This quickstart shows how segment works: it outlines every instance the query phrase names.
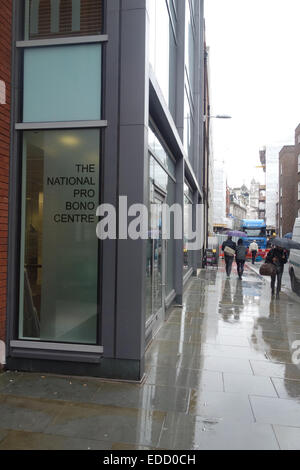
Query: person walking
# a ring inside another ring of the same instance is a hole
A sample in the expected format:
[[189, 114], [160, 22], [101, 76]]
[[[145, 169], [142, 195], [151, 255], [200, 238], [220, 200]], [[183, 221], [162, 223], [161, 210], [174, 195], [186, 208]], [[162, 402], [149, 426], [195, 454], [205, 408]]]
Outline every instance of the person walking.
[[230, 278], [232, 267], [233, 262], [236, 251], [236, 243], [232, 240], [232, 236], [228, 236], [227, 240], [223, 242], [222, 247], [222, 251], [224, 252], [224, 256], [226, 268], [226, 273], [228, 278]]
[[248, 250], [243, 244], [243, 240], [239, 238], [238, 243], [236, 250], [236, 260], [238, 275], [240, 280], [242, 280], [243, 273], [244, 271], [244, 267]]
[[272, 263], [276, 268], [276, 274], [271, 276], [271, 284], [272, 298], [275, 294], [275, 287], [276, 279], [277, 277], [277, 282], [276, 297], [278, 300], [281, 289], [282, 278], [284, 270], [284, 266], [288, 260], [288, 256], [287, 251], [280, 247], [273, 247], [269, 252], [266, 258], [266, 263]]
[[249, 249], [249, 251], [252, 255], [252, 263], [254, 266], [255, 262], [257, 253], [259, 248], [256, 242], [256, 240], [255, 240], [250, 244]]

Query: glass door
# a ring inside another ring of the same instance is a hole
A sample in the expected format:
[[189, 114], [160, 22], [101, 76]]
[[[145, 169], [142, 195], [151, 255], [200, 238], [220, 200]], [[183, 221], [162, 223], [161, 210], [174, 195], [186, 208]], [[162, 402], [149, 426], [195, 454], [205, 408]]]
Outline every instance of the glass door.
[[166, 197], [158, 191], [154, 190], [150, 208], [150, 224], [147, 259], [147, 291], [146, 314], [146, 337], [155, 332], [161, 322], [164, 321], [165, 313], [165, 280], [166, 252], [165, 241], [162, 237], [163, 230], [162, 211], [162, 205]]

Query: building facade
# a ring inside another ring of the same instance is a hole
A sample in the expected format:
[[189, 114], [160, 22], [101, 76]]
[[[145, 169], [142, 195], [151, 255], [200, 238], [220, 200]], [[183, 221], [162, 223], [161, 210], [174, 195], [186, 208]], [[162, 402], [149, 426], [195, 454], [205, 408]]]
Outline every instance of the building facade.
[[244, 186], [241, 188], [236, 188], [231, 190], [230, 199], [230, 211], [229, 216], [232, 220], [233, 226], [231, 227], [235, 230], [241, 230], [242, 219], [247, 219], [248, 211], [248, 207], [247, 203], [249, 195], [247, 188]]
[[262, 215], [262, 210], [261, 208], [264, 204], [265, 216], [259, 218], [265, 218], [268, 233], [273, 233], [276, 228], [276, 208], [278, 201], [279, 196], [278, 187], [278, 171], [279, 153], [282, 145], [269, 145], [260, 150], [260, 160], [262, 164], [265, 175], [265, 199], [260, 199], [260, 205], [261, 217]]
[[[207, 232], [207, 212], [205, 208], [199, 228], [196, 209], [198, 204], [207, 205], [208, 154], [205, 150], [204, 125], [205, 94], [204, 63], [205, 54], [203, 1], [185, 0], [105, 0], [29, 0], [21, 1], [4, 2], [12, 8], [12, 72], [11, 83], [14, 90], [10, 108], [10, 158], [8, 248], [7, 287], [6, 307], [0, 303], [6, 314], [5, 354], [6, 368], [13, 369], [85, 375], [140, 381], [143, 377], [145, 349], [165, 319], [171, 302], [181, 302], [185, 284], [201, 265], [201, 258]], [[184, 234], [177, 236], [172, 216], [167, 239], [163, 207], [178, 205]], [[203, 240], [195, 246], [189, 243], [190, 230], [197, 226]], [[141, 217], [141, 207], [147, 209], [147, 219]], [[8, 151], [5, 146], [6, 158], [6, 176], [8, 167]]]
[[259, 188], [259, 200], [258, 215], [259, 219], [266, 220], [266, 185], [260, 185]]
[[295, 151], [296, 167], [295, 172], [296, 178], [295, 199], [295, 217], [299, 218], [300, 216], [300, 124], [296, 127], [295, 134]]
[[294, 144], [290, 146], [284, 146], [281, 150], [279, 156], [279, 207], [278, 205], [279, 235], [282, 236], [292, 231], [294, 225], [295, 217], [296, 189], [295, 172], [296, 166], [295, 149]]
[[11, 67], [11, 30], [12, 6], [10, 1], [0, 0], [1, 19], [0, 28], [0, 346], [0, 365], [4, 358], [6, 307], [7, 275], [8, 228], [8, 205], [9, 161], [10, 137], [10, 104], [11, 96], [10, 85], [11, 79], [10, 75]]

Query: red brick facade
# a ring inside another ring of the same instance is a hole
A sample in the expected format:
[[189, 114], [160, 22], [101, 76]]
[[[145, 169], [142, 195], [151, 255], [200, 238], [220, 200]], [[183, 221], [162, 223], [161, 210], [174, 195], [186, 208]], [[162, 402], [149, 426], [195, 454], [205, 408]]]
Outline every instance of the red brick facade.
[[9, 135], [10, 123], [10, 79], [11, 57], [11, 22], [12, 0], [0, 0], [0, 340], [4, 340], [5, 336], [6, 295], [7, 279], [7, 242], [8, 220], [8, 190], [9, 168], [9, 155], [10, 139]]
[[279, 235], [283, 236], [287, 233], [292, 232], [296, 216], [296, 211], [295, 202], [297, 190], [296, 189], [296, 183], [297, 167], [295, 151], [295, 146], [284, 146], [281, 150], [279, 156]]

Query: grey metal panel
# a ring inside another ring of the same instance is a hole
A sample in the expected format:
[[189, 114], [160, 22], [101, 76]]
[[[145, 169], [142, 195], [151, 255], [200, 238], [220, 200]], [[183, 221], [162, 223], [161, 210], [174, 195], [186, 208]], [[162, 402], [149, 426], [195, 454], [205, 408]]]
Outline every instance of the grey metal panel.
[[[142, 357], [144, 350], [145, 316], [145, 288], [147, 240], [118, 240], [118, 261], [117, 302], [117, 358], [136, 359]], [[138, 203], [148, 205], [147, 182], [145, 176], [148, 163], [147, 141], [146, 137], [148, 129], [143, 126], [122, 126], [120, 134], [121, 151], [120, 156], [120, 177], [119, 188], [120, 194], [128, 196], [128, 206]]]
[[20, 205], [17, 188], [21, 186], [21, 174], [19, 162], [19, 157], [21, 146], [20, 137], [20, 133], [15, 131], [14, 123], [20, 119], [20, 86], [19, 77], [21, 76], [22, 64], [22, 60], [21, 51], [14, 48], [15, 41], [21, 38], [23, 27], [20, 11], [20, 4], [17, 0], [13, 0], [12, 7], [12, 56], [11, 69], [12, 73], [11, 92], [11, 116], [10, 139], [10, 165], [9, 188], [9, 196], [8, 237], [8, 266], [7, 289], [6, 327], [7, 357], [10, 353], [10, 340], [13, 339], [17, 328], [17, 315], [19, 303], [18, 293], [19, 279], [19, 242], [20, 220]]
[[[174, 283], [176, 294], [176, 301], [178, 304], [182, 304], [183, 288], [183, 278], [184, 250], [183, 236], [182, 239], [175, 240], [174, 247], [175, 268], [174, 277]], [[182, 227], [184, 227], [184, 163], [184, 159], [177, 160], [176, 169], [176, 193], [175, 195], [176, 201], [174, 201], [182, 207]]]
[[145, 10], [145, 1], [143, 0], [122, 0], [122, 10], [127, 10], [140, 9]]
[[[104, 107], [103, 112], [110, 125], [104, 130], [104, 142], [102, 160], [102, 179], [103, 190], [102, 194], [103, 200], [100, 202], [112, 204], [116, 209], [118, 206], [118, 164], [119, 142], [119, 98], [120, 62], [120, 0], [110, 0], [106, 2], [106, 27], [109, 38], [110, 38], [104, 50], [104, 92], [103, 97]], [[102, 334], [101, 343], [104, 347], [104, 356], [108, 358], [115, 358], [116, 312], [116, 266], [117, 260], [116, 256], [117, 242], [114, 240], [106, 240], [102, 242], [101, 267], [102, 288], [101, 295], [101, 328]]]
[[[122, 3], [121, 50], [120, 91], [121, 89], [119, 167], [119, 195], [128, 196], [128, 205], [137, 203], [148, 204], [148, 161], [147, 138], [149, 113], [148, 109], [149, 97], [148, 86], [149, 82], [148, 71], [147, 41], [148, 33], [148, 17], [146, 13], [145, 0], [140, 0], [138, 9], [131, 8], [138, 3], [128, 1]], [[116, 354], [118, 358], [136, 360], [140, 360], [144, 357], [145, 343], [145, 294], [146, 258], [146, 240], [128, 240], [118, 240], [117, 290], [116, 295], [117, 305], [116, 314], [117, 325], [116, 336]]]
[[[11, 351], [10, 355], [12, 359], [13, 358], [27, 359], [29, 364], [30, 360], [58, 361], [66, 362], [85, 363], [94, 363], [98, 364], [101, 362], [102, 356], [100, 353], [88, 353], [61, 351], [40, 350], [25, 348], [15, 348], [11, 346]], [[75, 366], [74, 374], [78, 373]], [[19, 370], [19, 366], [17, 363], [17, 367]], [[45, 368], [42, 370], [45, 371]]]
[[83, 44], [103, 42], [108, 41], [108, 35], [92, 35], [90, 36], [85, 36], [71, 37], [51, 39], [30, 40], [20, 41], [16, 41], [16, 47], [20, 48], [39, 47], [62, 45]]
[[33, 341], [21, 341], [18, 340], [14, 341], [10, 341], [10, 346], [14, 348], [32, 349], [37, 350], [63, 351], [74, 352], [99, 353], [103, 353], [103, 347], [99, 346], [83, 345], [79, 344], [61, 343], [52, 343]]
[[23, 130], [46, 129], [61, 129], [94, 128], [107, 127], [108, 123], [106, 120], [101, 120], [97, 121], [75, 121], [53, 122], [31, 123], [15, 123], [15, 130]]

